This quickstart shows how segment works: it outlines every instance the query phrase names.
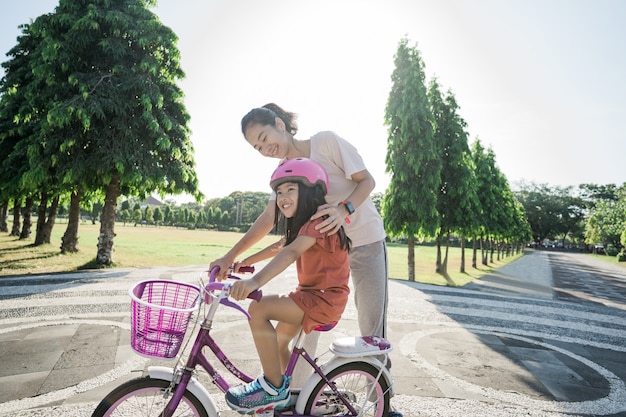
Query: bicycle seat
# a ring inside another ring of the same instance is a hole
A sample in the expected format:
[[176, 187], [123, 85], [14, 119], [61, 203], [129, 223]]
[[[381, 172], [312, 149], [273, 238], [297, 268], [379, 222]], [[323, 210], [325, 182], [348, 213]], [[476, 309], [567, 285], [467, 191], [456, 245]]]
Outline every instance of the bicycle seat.
[[386, 354], [393, 349], [391, 343], [384, 338], [376, 336], [364, 336], [362, 337], [348, 337], [340, 338], [334, 341], [329, 348], [331, 352], [340, 357], [348, 357], [365, 356]]
[[313, 330], [316, 331], [323, 332], [332, 330], [337, 324], [339, 322], [331, 322], [333, 323], [317, 325]]

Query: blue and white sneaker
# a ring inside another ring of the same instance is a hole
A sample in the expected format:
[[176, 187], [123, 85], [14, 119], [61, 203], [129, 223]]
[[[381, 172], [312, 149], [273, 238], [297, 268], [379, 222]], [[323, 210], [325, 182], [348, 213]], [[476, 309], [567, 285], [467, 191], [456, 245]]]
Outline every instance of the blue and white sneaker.
[[273, 410], [275, 408], [284, 408], [289, 404], [290, 398], [290, 391], [289, 386], [291, 377], [283, 376], [283, 382], [281, 387], [277, 388], [265, 380], [264, 376], [259, 376], [257, 379], [247, 384], [231, 388], [226, 393], [225, 399], [228, 405], [233, 409], [243, 414], [260, 413]]

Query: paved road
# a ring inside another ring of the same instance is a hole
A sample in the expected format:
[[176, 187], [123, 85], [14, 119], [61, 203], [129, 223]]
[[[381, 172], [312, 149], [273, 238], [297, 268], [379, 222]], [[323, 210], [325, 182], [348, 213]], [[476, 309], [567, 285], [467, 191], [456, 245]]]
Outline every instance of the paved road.
[[[530, 251], [523, 258], [463, 288], [436, 287], [394, 280], [390, 282], [389, 336], [395, 347], [391, 354], [396, 395], [391, 404], [406, 416], [600, 416], [625, 417], [626, 409], [626, 269], [579, 254]], [[0, 356], [4, 362], [0, 370], [0, 416], [27, 416], [66, 417], [89, 416], [99, 400], [116, 385], [143, 370], [152, 361], [133, 354], [128, 345], [128, 288], [138, 280], [156, 278], [196, 282], [202, 267], [98, 271], [25, 277], [0, 277]], [[233, 360], [252, 374], [260, 371], [246, 322], [226, 310], [223, 322], [213, 333], [222, 338], [227, 352], [234, 352]], [[324, 334], [320, 346], [326, 346], [332, 337], [357, 334], [355, 308], [351, 303], [334, 334]], [[292, 267], [269, 285], [267, 292], [284, 291], [294, 286], [295, 271]], [[222, 395], [208, 386], [219, 404], [223, 406]]]

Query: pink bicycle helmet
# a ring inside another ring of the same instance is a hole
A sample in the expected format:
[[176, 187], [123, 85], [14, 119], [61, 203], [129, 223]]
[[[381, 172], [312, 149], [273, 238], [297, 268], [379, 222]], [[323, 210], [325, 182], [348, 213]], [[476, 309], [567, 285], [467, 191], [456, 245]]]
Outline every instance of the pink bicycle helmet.
[[325, 195], [328, 191], [328, 176], [325, 170], [319, 163], [307, 158], [296, 158], [286, 160], [279, 165], [272, 175], [270, 185], [273, 190], [281, 184], [287, 182], [293, 182], [297, 181], [302, 183], [308, 187], [313, 187], [317, 184], [322, 185]]

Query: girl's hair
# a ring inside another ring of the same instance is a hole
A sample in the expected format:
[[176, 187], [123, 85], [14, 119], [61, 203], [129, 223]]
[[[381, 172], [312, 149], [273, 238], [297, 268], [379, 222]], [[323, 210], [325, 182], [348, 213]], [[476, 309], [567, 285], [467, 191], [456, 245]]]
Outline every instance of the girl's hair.
[[[292, 218], [286, 218], [277, 206], [278, 198], [276, 200], [276, 206], [274, 223], [277, 227], [278, 232], [283, 233], [285, 237], [285, 247], [295, 240], [301, 227], [309, 221], [320, 205], [326, 204], [324, 188], [319, 183], [312, 187], [307, 187], [302, 181], [297, 181], [299, 185], [298, 190], [298, 203], [296, 212]], [[351, 239], [346, 235], [343, 225], [337, 233], [339, 237], [340, 247], [344, 250], [350, 251], [351, 247]]]
[[242, 132], [245, 136], [246, 131], [250, 126], [258, 124], [276, 126], [276, 117], [280, 118], [284, 123], [287, 131], [292, 135], [296, 134], [298, 130], [297, 121], [296, 123], [297, 115], [294, 113], [289, 112], [274, 103], [268, 103], [262, 107], [253, 109], [241, 119], [241, 126]]

